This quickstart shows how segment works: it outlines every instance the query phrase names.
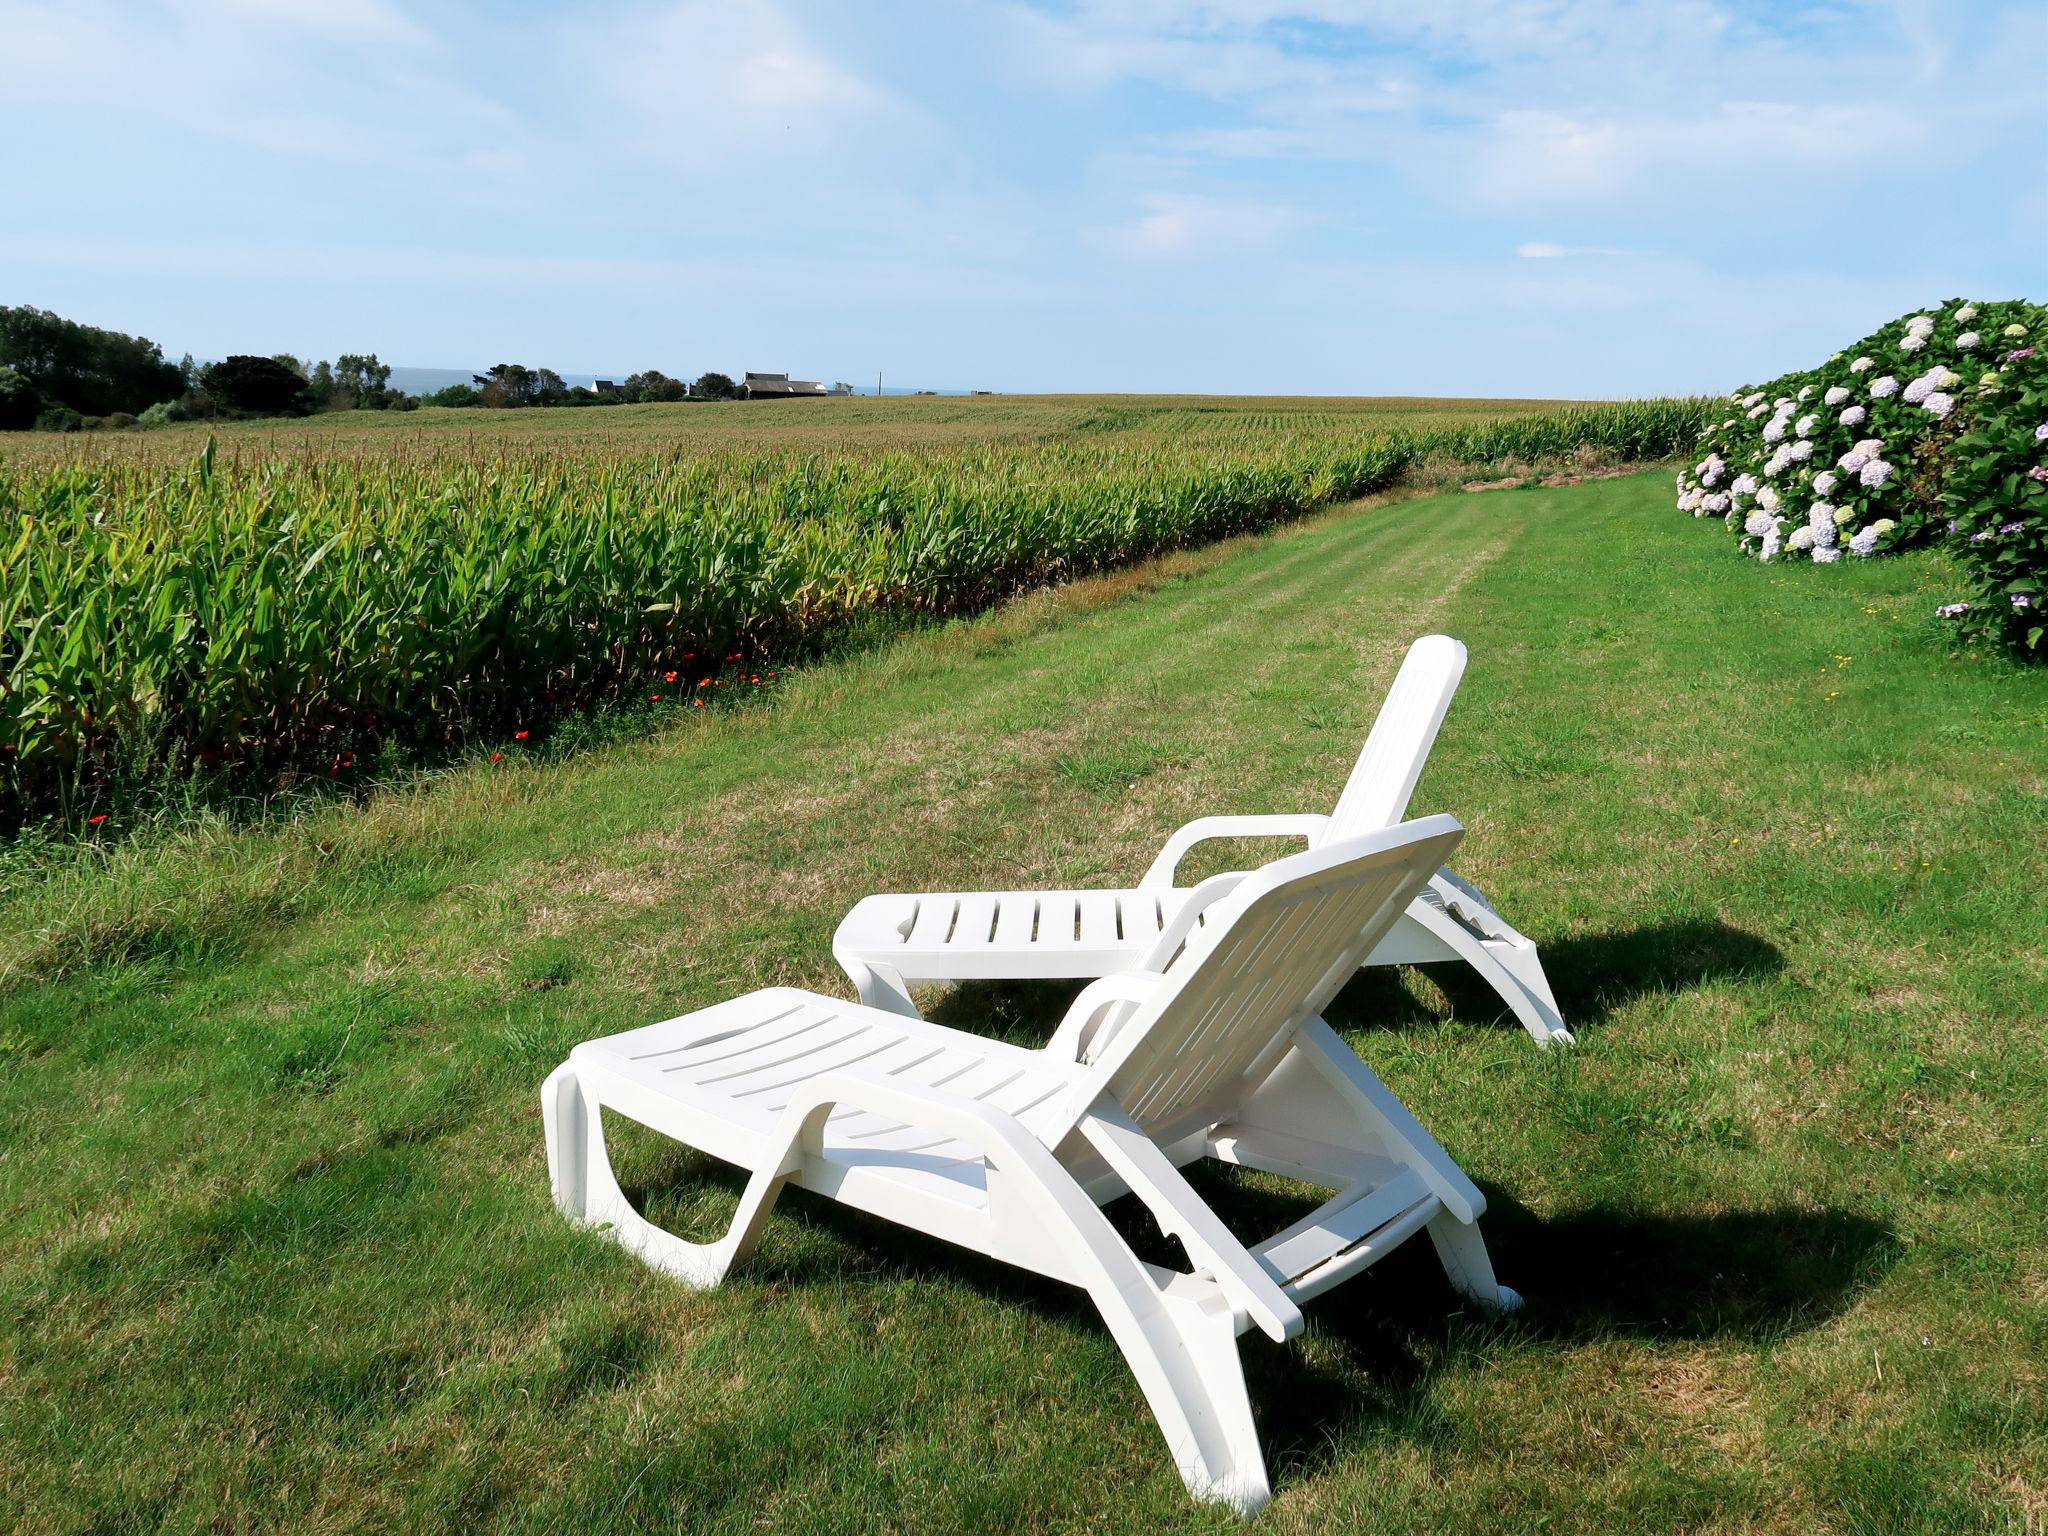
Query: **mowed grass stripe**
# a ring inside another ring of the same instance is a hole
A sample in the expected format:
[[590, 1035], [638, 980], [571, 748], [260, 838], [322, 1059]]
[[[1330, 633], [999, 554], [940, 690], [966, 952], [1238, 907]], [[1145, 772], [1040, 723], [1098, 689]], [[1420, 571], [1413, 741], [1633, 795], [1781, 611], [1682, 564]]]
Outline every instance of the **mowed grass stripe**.
[[[1416, 801], [1473, 827], [1460, 859], [1544, 945], [1582, 1047], [1542, 1058], [1454, 974], [1359, 982], [1334, 1017], [1489, 1190], [1499, 1267], [1533, 1302], [1511, 1328], [1459, 1316], [1427, 1255], [1404, 1254], [1322, 1304], [1300, 1346], [1247, 1349], [1280, 1497], [1262, 1528], [1982, 1529], [2039, 1496], [2042, 1224], [2039, 910], [2024, 873], [2042, 859], [2043, 679], [1952, 660], [1920, 631], [1925, 563], [1758, 572], [1663, 511], [1656, 477], [1555, 491], [1444, 498], [1342, 516], [1176, 564], [1153, 585], [1120, 577], [815, 672], [779, 702], [546, 768], [475, 769], [291, 828], [145, 852], [168, 904], [134, 958], [12, 988], [2, 1005], [0, 1290], [11, 1318], [0, 1412], [28, 1525], [183, 1523], [238, 1509], [251, 1526], [746, 1529], [1229, 1529], [1187, 1504], [1116, 1352], [1079, 1298], [800, 1198], [779, 1209], [760, 1260], [721, 1293], [690, 1294], [558, 1222], [546, 1204], [533, 1088], [569, 1043], [776, 980], [844, 990], [824, 945], [843, 906], [871, 887], [1134, 875], [1185, 814], [1328, 805], [1408, 636], [1441, 627], [1469, 642], [1474, 663]], [[632, 1136], [623, 1167], [660, 1217], [705, 1230], [731, 1198], [701, 1163]], [[939, 1004], [947, 1017], [1037, 1039], [1058, 1015], [1057, 989], [966, 989]], [[1208, 1181], [1246, 1222], [1279, 1226], [1272, 1180]]]

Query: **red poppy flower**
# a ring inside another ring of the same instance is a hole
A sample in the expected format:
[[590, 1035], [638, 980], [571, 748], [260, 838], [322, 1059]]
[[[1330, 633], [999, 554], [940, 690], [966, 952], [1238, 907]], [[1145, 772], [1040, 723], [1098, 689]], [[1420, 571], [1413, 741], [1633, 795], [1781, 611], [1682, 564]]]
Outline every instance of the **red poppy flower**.
[[670, 684], [674, 684], [678, 678], [678, 673], [672, 670], [663, 673], [663, 682]]
[[503, 762], [503, 755], [500, 753], [492, 753], [489, 760], [494, 764]]
[[103, 823], [108, 819], [106, 813], [101, 813], [88, 818], [88, 825], [98, 826]]
[[650, 695], [650, 702], [659, 702], [662, 696], [658, 693]]
[[514, 739], [521, 741], [528, 739], [530, 732], [526, 730], [521, 730], [514, 733]]

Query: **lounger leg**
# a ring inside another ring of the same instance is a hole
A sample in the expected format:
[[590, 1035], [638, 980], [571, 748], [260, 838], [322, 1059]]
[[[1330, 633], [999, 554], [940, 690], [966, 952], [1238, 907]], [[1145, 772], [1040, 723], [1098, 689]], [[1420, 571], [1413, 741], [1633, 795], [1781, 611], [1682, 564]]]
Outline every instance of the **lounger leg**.
[[911, 1018], [921, 1018], [902, 978], [892, 967], [878, 964], [870, 965], [841, 956], [841, 962], [863, 1004]]
[[1525, 984], [1504, 962], [1512, 947], [1505, 945], [1490, 945], [1450, 915], [1419, 898], [1410, 905], [1406, 915], [1448, 946], [1492, 987], [1539, 1046], [1574, 1042], [1558, 1013], [1531, 944], [1526, 951], [1526, 961], [1517, 955], [1514, 961], [1516, 971], [1527, 971], [1531, 966], [1541, 985], [1540, 992]]
[[1518, 1292], [1497, 1282], [1483, 1237], [1476, 1222], [1462, 1221], [1446, 1210], [1431, 1220], [1427, 1229], [1451, 1284], [1459, 1293], [1489, 1311], [1512, 1314], [1524, 1305]]
[[543, 1111], [551, 1184], [557, 1206], [574, 1221], [601, 1228], [648, 1264], [700, 1289], [718, 1285], [732, 1264], [752, 1250], [788, 1174], [782, 1167], [757, 1169], [751, 1175], [726, 1234], [712, 1244], [693, 1244], [651, 1223], [635, 1211], [616, 1182], [603, 1137], [600, 1102], [567, 1063], [549, 1076], [542, 1090]]
[[[1242, 1514], [1253, 1514], [1271, 1500], [1271, 1492], [1242, 1370], [1234, 1314], [1214, 1281], [1186, 1276], [1162, 1286], [1127, 1251], [1103, 1264], [1099, 1248], [1087, 1287], [1142, 1390], [1189, 1492], [1198, 1499], [1227, 1504]], [[1111, 1230], [1109, 1240], [1122, 1245]]]

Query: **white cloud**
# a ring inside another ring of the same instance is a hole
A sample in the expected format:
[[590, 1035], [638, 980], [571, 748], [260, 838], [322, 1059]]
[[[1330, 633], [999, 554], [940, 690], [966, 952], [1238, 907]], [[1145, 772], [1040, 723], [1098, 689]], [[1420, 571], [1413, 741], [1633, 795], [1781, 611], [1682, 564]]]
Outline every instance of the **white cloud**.
[[204, 182], [206, 151], [225, 147], [336, 162], [399, 160], [416, 169], [454, 158], [478, 138], [502, 142], [520, 132], [515, 114], [447, 71], [445, 51], [434, 34], [380, 0], [187, 0], [145, 11], [104, 0], [0, 0], [0, 45], [7, 49], [8, 104], [40, 103], [92, 114], [101, 128], [117, 128], [152, 146], [170, 133], [187, 172]]
[[1516, 246], [1515, 255], [1523, 259], [1546, 260], [1573, 257], [1629, 257], [1649, 254], [1639, 250], [1620, 247], [1567, 245], [1549, 242], [1525, 242]]
[[1232, 254], [1277, 247], [1298, 233], [1311, 219], [1303, 211], [1275, 204], [1182, 193], [1152, 192], [1139, 197], [1140, 214], [1125, 223], [1084, 230], [1084, 235], [1095, 245], [1127, 258], [1176, 260], [1198, 256]]
[[673, 163], [715, 169], [725, 162], [747, 167], [763, 162], [832, 162], [900, 134], [913, 149], [920, 116], [912, 107], [838, 60], [772, 3], [732, 5], [716, 0], [668, 0], [621, 10], [595, 26], [582, 17], [560, 33], [570, 76], [586, 105], [621, 125], [619, 148], [628, 153], [653, 151]]
[[1888, 0], [1851, 0], [1793, 18], [1742, 14], [1706, 0], [1645, 5], [1619, 0], [1091, 0], [1054, 15], [1034, 12], [1020, 30], [1036, 41], [1021, 53], [1057, 61], [1072, 81], [1137, 80], [1214, 103], [1212, 120], [1153, 139], [1160, 148], [1200, 159], [1378, 164], [1445, 209], [1507, 215], [1562, 202], [1578, 209], [1605, 207], [1658, 217], [1734, 201], [1818, 212], [1824, 192], [1839, 200], [1901, 174], [1949, 172], [1957, 146], [2005, 140], [2038, 109], [2038, 94], [1999, 62], [2039, 48], [2043, 26], [2020, 11], [1993, 12], [1968, 29], [1936, 29]]

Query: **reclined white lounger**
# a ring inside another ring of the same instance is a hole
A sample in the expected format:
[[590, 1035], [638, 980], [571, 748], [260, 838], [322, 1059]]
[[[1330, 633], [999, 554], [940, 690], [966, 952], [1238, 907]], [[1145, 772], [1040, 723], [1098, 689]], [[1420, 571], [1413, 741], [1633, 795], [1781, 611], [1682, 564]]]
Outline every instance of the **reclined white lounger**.
[[[1478, 1227], [1483, 1195], [1318, 1014], [1462, 835], [1456, 821], [1441, 815], [1280, 860], [1243, 880], [1188, 943], [1158, 950], [1159, 965], [1103, 979], [1083, 991], [1048, 1046], [1036, 1051], [796, 989], [768, 989], [676, 1019], [577, 1046], [542, 1091], [553, 1199], [569, 1217], [600, 1226], [647, 1262], [696, 1286], [714, 1286], [758, 1238], [777, 1192], [788, 1182], [1027, 1269], [1087, 1288], [1132, 1367], [1191, 1492], [1253, 1512], [1271, 1496], [1235, 1343], [1250, 1326], [1285, 1340], [1304, 1327], [1300, 1303], [1360, 1271], [1419, 1230], [1428, 1230], [1453, 1286], [1483, 1307], [1512, 1310], [1520, 1299], [1497, 1283]], [[610, 1170], [600, 1110], [609, 1109], [751, 1171], [728, 1232], [711, 1244], [686, 1243], [633, 1211]], [[1203, 1156], [1302, 1178], [1336, 1193], [1278, 1234], [1246, 1247], [1185, 1181], [1178, 1166]], [[1141, 1262], [1097, 1207], [1130, 1191], [1192, 1258], [1190, 1274]]]
[[[1304, 837], [1312, 848], [1400, 822], [1466, 665], [1466, 648], [1453, 638], [1432, 634], [1411, 645], [1332, 814], [1214, 816], [1191, 821], [1172, 836], [1134, 890], [884, 894], [866, 897], [844, 917], [833, 938], [834, 953], [865, 1003], [916, 1017], [908, 983], [967, 980], [1093, 978], [1132, 968], [1166, 930], [1182, 930], [1244, 875], [1221, 875], [1190, 889], [1173, 884], [1179, 863], [1196, 844], [1217, 838]], [[1378, 966], [1462, 960], [1495, 990], [1539, 1046], [1571, 1042], [1533, 942], [1509, 925], [1477, 889], [1446, 869], [1438, 871], [1363, 963]]]

